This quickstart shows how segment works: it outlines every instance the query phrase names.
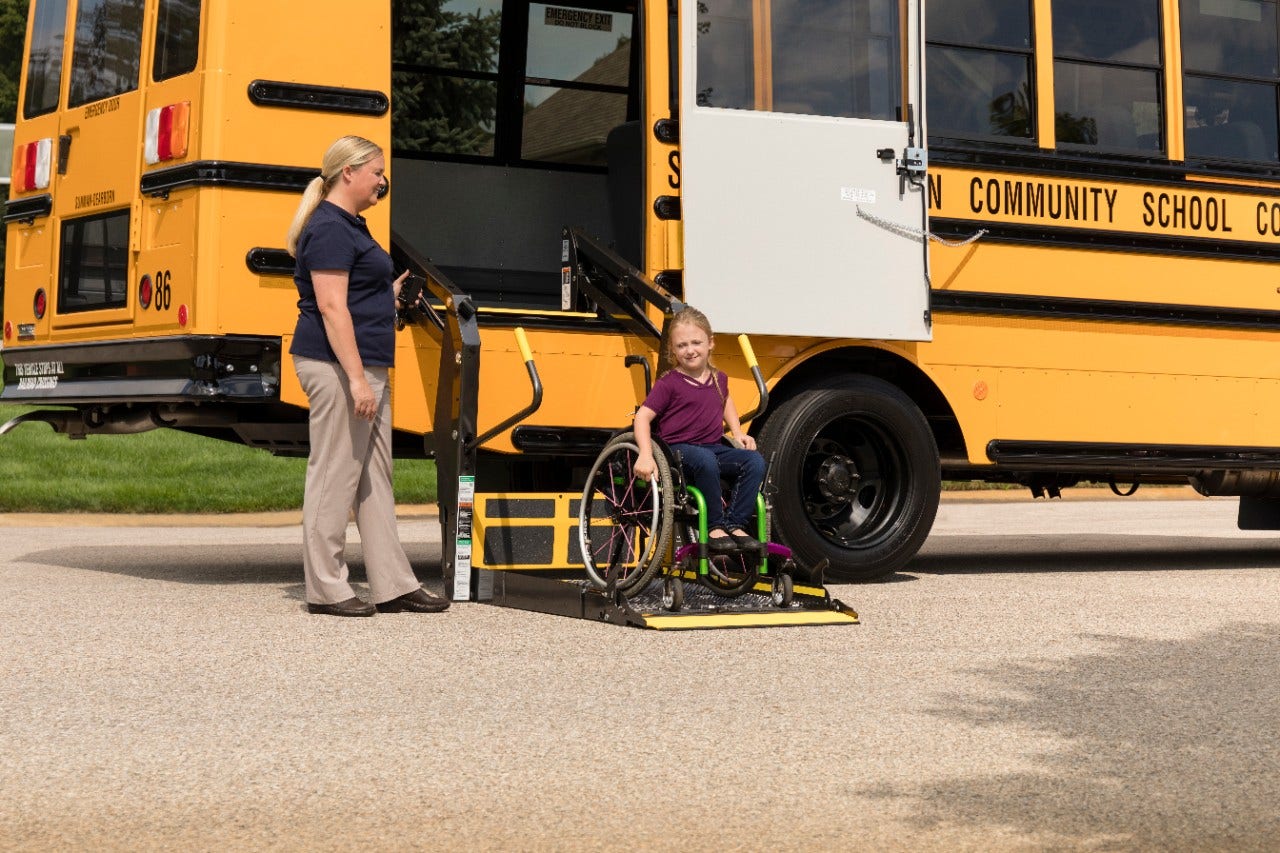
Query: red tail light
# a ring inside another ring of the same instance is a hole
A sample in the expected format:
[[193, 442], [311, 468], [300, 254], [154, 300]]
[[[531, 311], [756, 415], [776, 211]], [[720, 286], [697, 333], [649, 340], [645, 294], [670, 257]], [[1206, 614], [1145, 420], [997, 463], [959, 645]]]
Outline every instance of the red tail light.
[[150, 110], [147, 114], [144, 148], [144, 160], [150, 165], [186, 156], [187, 151], [188, 125], [190, 106], [188, 101]]
[[37, 320], [42, 319], [47, 311], [47, 294], [43, 288], [38, 288], [35, 294], [33, 302], [33, 311]]
[[47, 138], [15, 146], [11, 182], [17, 191], [24, 192], [47, 188], [50, 182], [52, 155], [52, 138]]

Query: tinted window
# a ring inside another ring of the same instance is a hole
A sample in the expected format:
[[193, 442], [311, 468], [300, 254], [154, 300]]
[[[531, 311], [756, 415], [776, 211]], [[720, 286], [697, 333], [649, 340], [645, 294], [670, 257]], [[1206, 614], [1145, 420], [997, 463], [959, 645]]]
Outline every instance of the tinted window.
[[698, 44], [697, 101], [700, 105], [816, 115], [894, 120], [902, 101], [898, 3], [891, 0], [776, 0], [761, 7], [772, 14], [766, 25], [771, 38], [765, 68], [756, 69], [754, 7], [750, 0], [703, 0], [698, 3]]
[[1277, 129], [1277, 95], [1280, 90], [1280, 49], [1277, 42], [1277, 3], [1266, 0], [1182, 0], [1180, 7], [1182, 25], [1185, 156], [1191, 159], [1275, 162], [1278, 158]]
[[1159, 63], [1160, 54], [1159, 37], [1160, 33], [1158, 0], [1056, 0], [1053, 4], [1053, 29], [1055, 56], [1101, 61], [1135, 63], [1154, 65]]
[[1181, 11], [1183, 58], [1184, 67], [1194, 71], [1270, 77], [1277, 77], [1277, 38], [1276, 3], [1257, 0], [1182, 0]]
[[1031, 138], [1034, 130], [1030, 67], [1030, 58], [1023, 55], [976, 50], [936, 47], [931, 49], [928, 58], [928, 121], [931, 134], [950, 136], [993, 136]]
[[752, 0], [705, 0], [698, 3], [697, 82], [697, 103], [702, 106], [744, 109], [753, 109], [756, 102], [753, 51]]
[[51, 112], [58, 108], [66, 17], [66, 0], [38, 0], [35, 7], [30, 48], [26, 74], [26, 88], [22, 114], [27, 118]]
[[1057, 140], [1060, 145], [1082, 145], [1120, 152], [1160, 153], [1164, 147], [1161, 72], [1161, 29], [1157, 0], [1060, 0], [1053, 5], [1055, 122]]
[[69, 105], [77, 106], [136, 89], [138, 84], [143, 14], [143, 4], [134, 0], [81, 0], [77, 13]]
[[1278, 160], [1276, 86], [1271, 84], [1203, 78], [1189, 76], [1184, 79], [1185, 125], [1185, 152], [1188, 157], [1264, 161]]
[[108, 308], [124, 307], [126, 302], [129, 214], [128, 209], [100, 216], [64, 221], [62, 232], [61, 270], [59, 279], [57, 313], [70, 313]]
[[1105, 149], [1160, 151], [1160, 132], [1159, 87], [1156, 73], [1137, 70], [1063, 61], [1055, 63], [1055, 122], [1059, 143], [1087, 145]]
[[152, 74], [154, 80], [159, 81], [190, 72], [195, 69], [198, 58], [201, 4], [200, 0], [161, 0], [158, 13], [155, 55]]
[[928, 39], [932, 42], [945, 42], [978, 46], [1024, 49], [1030, 47], [1031, 17], [1028, 0], [948, 0], [948, 2], [929, 4], [927, 14]]
[[1032, 18], [1029, 0], [957, 0], [943, 4], [930, 4], [927, 17], [927, 91], [929, 132], [933, 136], [962, 137], [998, 137], [1028, 140], [1035, 138], [1035, 102], [1032, 71]]

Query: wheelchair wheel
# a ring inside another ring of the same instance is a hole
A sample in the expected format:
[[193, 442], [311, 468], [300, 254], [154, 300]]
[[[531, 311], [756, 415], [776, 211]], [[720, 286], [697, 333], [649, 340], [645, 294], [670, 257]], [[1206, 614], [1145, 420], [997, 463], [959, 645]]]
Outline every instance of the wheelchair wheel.
[[653, 481], [649, 483], [635, 477], [633, 467], [640, 451], [631, 432], [624, 432], [612, 438], [597, 458], [587, 478], [579, 513], [579, 542], [586, 573], [596, 586], [604, 590], [614, 578], [617, 591], [625, 596], [638, 592], [650, 581], [665, 556], [673, 525], [672, 482], [668, 460], [659, 451], [654, 454], [656, 469]]
[[774, 577], [771, 590], [771, 600], [776, 607], [785, 608], [790, 606], [793, 600], [793, 582], [790, 575], [783, 573]]
[[664, 581], [662, 600], [663, 607], [670, 612], [678, 612], [682, 609], [684, 600], [684, 591], [682, 579], [675, 576], [669, 576]]

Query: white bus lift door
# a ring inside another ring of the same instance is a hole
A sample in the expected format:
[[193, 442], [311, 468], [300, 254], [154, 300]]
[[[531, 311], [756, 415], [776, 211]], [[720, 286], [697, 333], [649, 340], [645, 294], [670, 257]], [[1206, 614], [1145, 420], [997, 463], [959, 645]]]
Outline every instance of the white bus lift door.
[[922, 3], [875, 0], [701, 0], [681, 2], [680, 190], [686, 300], [708, 314], [716, 328], [759, 334], [806, 335], [923, 341], [930, 339], [922, 65], [920, 58]]

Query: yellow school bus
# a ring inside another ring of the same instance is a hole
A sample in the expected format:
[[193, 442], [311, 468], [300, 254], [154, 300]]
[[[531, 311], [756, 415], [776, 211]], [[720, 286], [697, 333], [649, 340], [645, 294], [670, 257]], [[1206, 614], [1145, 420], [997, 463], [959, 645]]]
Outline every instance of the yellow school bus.
[[[1272, 0], [954, 0], [926, 5], [920, 0], [424, 0], [357, 4], [318, 0], [31, 0], [8, 205], [1, 400], [41, 406], [29, 416], [73, 437], [171, 427], [287, 453], [306, 452], [306, 404], [287, 354], [297, 309], [284, 233], [301, 192], [333, 138], [355, 132], [390, 150], [390, 201], [369, 211], [373, 233], [430, 283], [430, 319], [399, 333], [393, 407], [399, 451], [438, 458], [445, 518], [481, 493], [572, 492], [609, 431], [626, 426], [655, 370], [664, 315], [677, 301], [703, 308], [721, 334], [715, 355], [743, 412], [760, 399], [734, 335], [750, 334], [769, 396], [749, 425], [771, 462], [775, 530], [805, 560], [858, 579], [902, 568], [929, 534], [943, 478], [1020, 483], [1049, 496], [1075, 483], [1192, 483], [1204, 494], [1242, 496], [1241, 525], [1279, 527], [1280, 367], [1269, 348], [1280, 346], [1280, 23]], [[521, 408], [532, 391], [516, 328], [524, 330], [541, 385], [541, 405]]]

